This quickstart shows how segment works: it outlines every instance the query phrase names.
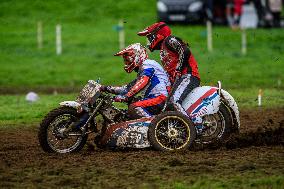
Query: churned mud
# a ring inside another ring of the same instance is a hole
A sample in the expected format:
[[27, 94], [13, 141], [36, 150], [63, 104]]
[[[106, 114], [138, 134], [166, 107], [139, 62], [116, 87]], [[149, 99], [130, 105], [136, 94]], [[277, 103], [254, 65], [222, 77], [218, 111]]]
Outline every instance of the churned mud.
[[192, 185], [202, 178], [215, 179], [215, 181], [221, 178], [229, 180], [243, 176], [249, 179], [253, 173], [259, 177], [270, 177], [276, 176], [283, 184], [284, 168], [284, 108], [280, 109], [266, 109], [244, 110], [240, 112], [241, 118], [241, 132], [219, 148], [188, 151], [181, 153], [164, 153], [155, 151], [151, 149], [137, 150], [118, 150], [114, 151], [97, 149], [92, 143], [92, 136], [85, 148], [80, 153], [63, 155], [55, 154], [48, 154], [42, 151], [37, 140], [37, 126], [34, 125], [20, 126], [13, 128], [0, 128], [0, 188], [54, 188], [63, 187], [71, 188], [158, 188], [162, 186], [169, 188], [173, 187], [175, 183], [184, 183], [188, 185]]

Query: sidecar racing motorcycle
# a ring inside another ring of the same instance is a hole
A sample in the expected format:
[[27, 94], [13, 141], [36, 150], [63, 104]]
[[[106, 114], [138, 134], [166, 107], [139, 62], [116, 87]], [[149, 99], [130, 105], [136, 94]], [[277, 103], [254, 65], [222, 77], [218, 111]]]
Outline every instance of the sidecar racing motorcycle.
[[[127, 109], [117, 108], [113, 102], [114, 97], [110, 94], [101, 92], [100, 89], [101, 85], [93, 80], [89, 80], [80, 93], [75, 101], [67, 101], [61, 102], [59, 107], [50, 111], [44, 118], [40, 124], [38, 134], [39, 143], [44, 151], [48, 152], [65, 153], [76, 152], [82, 149], [86, 143], [89, 135], [94, 132], [94, 141], [97, 146], [101, 148], [145, 148], [152, 147], [157, 150], [166, 151], [177, 151], [189, 149], [194, 144], [199, 144], [206, 145], [228, 140], [231, 134], [239, 131], [240, 123], [238, 108], [236, 103], [232, 96], [226, 91], [221, 88], [221, 83], [219, 82], [217, 87], [204, 86], [194, 89], [187, 97], [182, 104], [189, 116], [187, 116], [175, 111], [164, 111], [153, 117], [131, 120], [127, 113]], [[197, 135], [192, 119], [201, 119], [205, 129], [201, 134]]]

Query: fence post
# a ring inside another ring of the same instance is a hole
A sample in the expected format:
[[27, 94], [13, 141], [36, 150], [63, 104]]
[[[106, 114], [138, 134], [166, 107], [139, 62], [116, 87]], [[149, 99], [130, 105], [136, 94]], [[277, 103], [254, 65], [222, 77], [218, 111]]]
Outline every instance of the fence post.
[[58, 24], [56, 26], [56, 54], [59, 55], [62, 53], [62, 47], [61, 32], [61, 26], [62, 25]]
[[119, 31], [118, 29], [119, 37], [119, 48], [122, 49], [125, 47], [125, 34], [123, 20], [121, 20], [123, 19], [119, 20], [118, 27], [119, 25]]
[[42, 26], [42, 22], [40, 21], [38, 21], [37, 26], [37, 39], [38, 49], [42, 49], [43, 45], [43, 41]]
[[262, 89], [259, 89], [258, 94], [258, 106], [261, 106], [262, 104]]
[[213, 50], [213, 48], [212, 41], [213, 43], [212, 38], [212, 25], [211, 21], [208, 20], [206, 23], [207, 25], [207, 47], [209, 52], [212, 52]]
[[243, 55], [246, 55], [247, 53], [247, 42], [246, 31], [244, 27], [241, 31], [242, 31], [242, 38], [241, 36], [242, 40], [242, 46], [241, 51]]

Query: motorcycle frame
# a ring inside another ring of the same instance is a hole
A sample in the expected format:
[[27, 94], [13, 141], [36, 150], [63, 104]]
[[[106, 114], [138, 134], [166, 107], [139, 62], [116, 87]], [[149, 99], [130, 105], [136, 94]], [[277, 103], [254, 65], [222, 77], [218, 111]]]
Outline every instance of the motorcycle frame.
[[102, 106], [103, 100], [102, 100], [96, 105], [95, 109], [90, 108], [86, 107], [84, 107], [79, 103], [75, 101], [64, 101], [60, 103], [60, 106], [64, 106], [69, 107], [76, 109], [78, 113], [82, 113], [80, 112], [84, 111], [88, 113], [89, 113], [89, 117], [85, 123], [81, 128], [82, 132], [83, 130], [83, 135], [89, 134], [93, 132], [93, 131], [86, 132], [87, 130], [86, 128], [88, 124], [94, 117], [98, 111], [101, 106]]

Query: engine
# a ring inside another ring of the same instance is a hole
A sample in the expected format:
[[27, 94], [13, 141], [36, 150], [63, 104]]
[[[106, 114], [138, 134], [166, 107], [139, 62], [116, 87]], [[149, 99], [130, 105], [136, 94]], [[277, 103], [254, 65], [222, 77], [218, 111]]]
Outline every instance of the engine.
[[100, 113], [103, 117], [106, 122], [111, 123], [115, 123], [128, 120], [127, 119], [127, 117], [126, 110], [122, 110], [117, 108], [113, 105], [111, 100], [104, 99], [104, 103], [102, 107], [101, 107], [99, 111]]

